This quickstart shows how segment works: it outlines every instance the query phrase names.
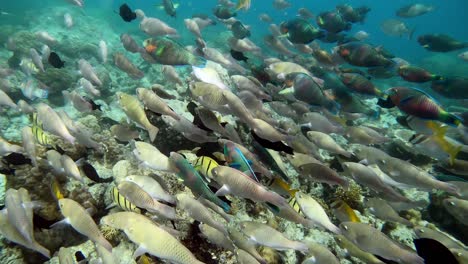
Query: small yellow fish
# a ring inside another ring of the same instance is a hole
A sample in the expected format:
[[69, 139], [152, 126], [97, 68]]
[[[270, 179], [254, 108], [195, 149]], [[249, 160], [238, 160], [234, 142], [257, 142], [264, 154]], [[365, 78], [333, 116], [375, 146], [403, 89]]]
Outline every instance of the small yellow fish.
[[44, 131], [42, 128], [42, 124], [38, 121], [37, 117], [37, 113], [33, 113], [32, 118], [32, 129], [31, 127], [35, 140], [41, 145], [46, 146], [50, 146], [54, 148], [55, 148], [49, 137], [49, 134], [45, 132]]
[[140, 264], [151, 264], [153, 263], [147, 255], [143, 255], [138, 259], [137, 263]]
[[126, 211], [130, 211], [141, 214], [142, 212], [142, 210], [133, 204], [129, 201], [122, 195], [121, 195], [116, 187], [113, 187], [111, 190], [111, 195], [112, 199], [116, 205], [118, 205], [121, 209]]
[[240, 9], [246, 10], [250, 9], [251, 4], [251, 0], [238, 0], [238, 2], [236, 6], [236, 10], [242, 10]]
[[213, 179], [212, 170], [214, 168], [220, 165], [213, 159], [209, 157], [205, 156], [201, 156], [196, 159], [194, 166], [195, 169], [202, 174], [205, 178], [209, 180]]
[[63, 193], [62, 189], [60, 185], [56, 179], [53, 179], [50, 186], [52, 193], [52, 194], [57, 201], [61, 199], [65, 198], [63, 194]]
[[361, 222], [359, 218], [351, 207], [345, 202], [341, 200], [335, 200], [331, 205], [334, 215], [342, 222]]

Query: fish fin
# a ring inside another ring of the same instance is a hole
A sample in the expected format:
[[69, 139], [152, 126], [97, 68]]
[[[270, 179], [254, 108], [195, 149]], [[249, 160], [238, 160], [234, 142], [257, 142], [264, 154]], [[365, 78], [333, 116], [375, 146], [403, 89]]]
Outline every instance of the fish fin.
[[290, 88], [286, 88], [278, 92], [278, 94], [282, 95], [286, 94], [290, 94], [294, 93], [294, 87], [288, 87]]
[[230, 167], [238, 170], [238, 168], [239, 170], [241, 166], [239, 165], [241, 164], [234, 162], [236, 163], [230, 163], [229, 165]]
[[359, 160], [361, 161], [357, 162], [363, 165], [369, 165], [369, 163], [367, 159], [362, 159], [364, 160]]
[[144, 245], [140, 245], [135, 251], [132, 258], [135, 259], [140, 256], [145, 254], [147, 251], [145, 247], [142, 246]]
[[65, 218], [55, 223], [50, 226], [52, 228], [59, 227], [64, 225], [68, 225], [69, 223], [69, 219], [67, 218]]
[[106, 210], [108, 210], [117, 206], [117, 204], [113, 203], [109, 204], [105, 209]]
[[265, 202], [266, 206], [275, 214], [278, 214], [280, 211], [279, 207], [275, 205], [268, 202]]
[[451, 251], [441, 243], [436, 240], [428, 238], [421, 238], [419, 239], [415, 239], [413, 242], [416, 248], [417, 253], [420, 257], [418, 259], [413, 261], [412, 263], [459, 263]]
[[231, 193], [230, 192], [230, 191], [228, 187], [226, 186], [228, 185], [224, 185], [214, 194], [217, 196], [224, 196]]

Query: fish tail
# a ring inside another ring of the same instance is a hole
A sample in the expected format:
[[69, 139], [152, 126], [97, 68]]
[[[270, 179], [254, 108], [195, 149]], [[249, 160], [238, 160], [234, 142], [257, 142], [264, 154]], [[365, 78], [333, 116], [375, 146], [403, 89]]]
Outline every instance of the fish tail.
[[48, 258], [50, 258], [50, 251], [46, 248], [38, 243], [39, 242], [34, 242], [34, 246], [33, 244], [34, 250], [35, 250], [43, 255]]
[[457, 127], [464, 121], [462, 118], [444, 111], [440, 113], [440, 120], [445, 123], [455, 127]]
[[97, 239], [97, 241], [96, 242], [105, 248], [107, 251], [112, 252], [113, 247], [112, 246], [110, 242], [106, 239], [105, 240], [104, 236], [100, 235]]
[[444, 78], [444, 77], [439, 75], [433, 74], [432, 76], [432, 80], [435, 81], [443, 80]]
[[148, 131], [151, 142], [154, 142], [159, 131], [159, 129], [155, 126], [151, 125], [148, 129]]

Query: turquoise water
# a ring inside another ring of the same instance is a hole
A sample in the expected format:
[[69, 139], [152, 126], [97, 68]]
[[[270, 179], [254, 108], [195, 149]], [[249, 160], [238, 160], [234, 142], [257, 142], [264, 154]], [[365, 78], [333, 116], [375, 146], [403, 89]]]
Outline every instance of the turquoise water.
[[[159, 0], [126, 2], [132, 11], [141, 10], [145, 16], [126, 23], [118, 14], [123, 1], [87, 0], [81, 8], [66, 0], [2, 1], [0, 13], [0, 263], [77, 263], [85, 257], [85, 263], [390, 263], [467, 263], [468, 105], [468, 31], [466, 27], [466, 0], [420, 1], [435, 8], [429, 13], [409, 18], [396, 17], [396, 10], [411, 3], [407, 1], [348, 1], [349, 6], [371, 8], [363, 22], [353, 23], [350, 30], [339, 32], [348, 38], [363, 30], [370, 36], [362, 41], [325, 43], [320, 36], [300, 47], [292, 38], [294, 28], [286, 28], [278, 36], [268, 30], [271, 23], [279, 26], [296, 20], [298, 8], [308, 8], [315, 17], [301, 22], [320, 33], [316, 18], [321, 12], [332, 11], [344, 1], [292, 1], [285, 10], [274, 9], [272, 0], [254, 0], [246, 11], [227, 7], [252, 35], [244, 40], [234, 39], [229, 20], [217, 19], [213, 11], [219, 3], [214, 0], [177, 2], [176, 18], [161, 10]], [[446, 34], [454, 39], [441, 41], [443, 47], [458, 46], [447, 52], [425, 49], [418, 41], [420, 35]], [[391, 36], [382, 30], [382, 22], [396, 18], [408, 28], [401, 36]], [[193, 14], [207, 15], [207, 26], [200, 29], [201, 39], [185, 25], [194, 22]], [[273, 22], [259, 21], [260, 14], [268, 14]], [[145, 28], [145, 22], [157, 18], [156, 25]], [[352, 245], [369, 254], [351, 253]], [[74, 23], [67, 25], [63, 15], [70, 15]], [[385, 77], [371, 73], [376, 70], [385, 70]], [[51, 225], [65, 219], [69, 225]], [[147, 251], [136, 249], [143, 243]]]

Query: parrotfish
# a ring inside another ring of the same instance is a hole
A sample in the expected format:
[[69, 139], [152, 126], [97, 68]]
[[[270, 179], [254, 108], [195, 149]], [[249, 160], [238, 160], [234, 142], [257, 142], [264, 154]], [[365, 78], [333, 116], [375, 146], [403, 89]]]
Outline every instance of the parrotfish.
[[378, 103], [381, 107], [390, 108], [396, 106], [402, 111], [408, 114], [425, 119], [435, 120], [440, 121], [453, 126], [457, 126], [462, 123], [463, 120], [459, 117], [452, 114], [443, 109], [435, 100], [421, 90], [404, 87], [393, 87], [386, 91], [388, 97], [386, 101], [380, 99]]
[[161, 37], [157, 38], [148, 39], [144, 41], [144, 46], [147, 53], [158, 63], [166, 65], [186, 65], [201, 66], [206, 64], [206, 60], [191, 53], [178, 43], [168, 38]]

